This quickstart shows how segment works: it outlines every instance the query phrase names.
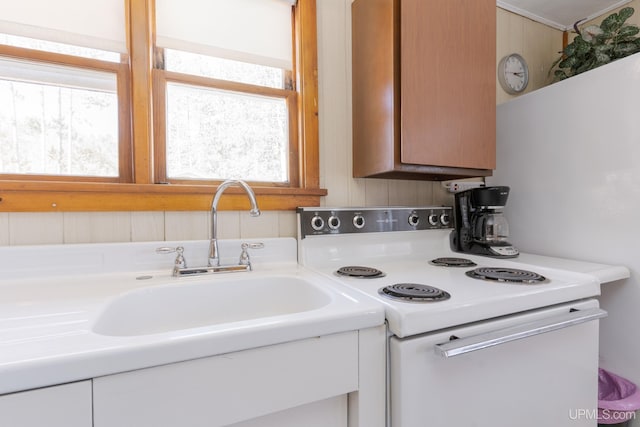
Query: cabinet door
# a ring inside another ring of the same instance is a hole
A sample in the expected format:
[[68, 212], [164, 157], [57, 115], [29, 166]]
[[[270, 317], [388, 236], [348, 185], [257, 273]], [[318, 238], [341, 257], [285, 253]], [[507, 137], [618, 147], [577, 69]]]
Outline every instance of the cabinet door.
[[0, 426], [15, 427], [92, 427], [92, 413], [91, 380], [75, 383], [27, 391], [0, 396]]
[[[358, 332], [354, 331], [291, 342], [118, 374], [94, 379], [94, 401], [95, 427], [217, 427], [226, 426], [285, 411], [264, 424], [246, 424], [268, 426], [279, 420], [283, 426], [294, 425], [289, 421], [315, 413], [312, 406], [304, 406], [299, 413], [286, 411], [358, 390]], [[327, 417], [347, 419], [345, 412], [328, 400], [329, 408], [338, 408], [338, 412]], [[327, 427], [341, 426], [328, 421]], [[344, 402], [344, 397], [336, 402]]]
[[494, 0], [400, 0], [401, 70], [401, 163], [480, 169], [495, 169], [495, 128], [496, 8]]
[[300, 406], [287, 410], [278, 412], [250, 420], [227, 426], [229, 427], [337, 427], [348, 427], [347, 416], [348, 405], [346, 394], [328, 399]]

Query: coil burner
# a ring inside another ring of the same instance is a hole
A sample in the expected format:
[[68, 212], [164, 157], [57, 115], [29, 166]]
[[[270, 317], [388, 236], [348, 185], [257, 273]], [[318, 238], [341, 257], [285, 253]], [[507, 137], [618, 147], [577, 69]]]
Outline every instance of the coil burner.
[[467, 276], [477, 279], [511, 283], [518, 284], [539, 284], [546, 281], [545, 277], [537, 273], [524, 270], [509, 268], [503, 268], [481, 267], [466, 272]]
[[443, 301], [450, 298], [450, 294], [447, 292], [431, 286], [411, 283], [399, 283], [384, 287], [378, 290], [379, 294], [386, 297], [407, 302], [428, 302]]
[[377, 269], [369, 267], [361, 266], [345, 266], [340, 268], [336, 271], [336, 275], [356, 278], [380, 278], [385, 276], [385, 273]]
[[465, 258], [447, 257], [440, 257], [442, 258], [437, 258], [430, 261], [432, 265], [448, 267], [472, 267], [477, 265], [476, 263], [470, 260]]

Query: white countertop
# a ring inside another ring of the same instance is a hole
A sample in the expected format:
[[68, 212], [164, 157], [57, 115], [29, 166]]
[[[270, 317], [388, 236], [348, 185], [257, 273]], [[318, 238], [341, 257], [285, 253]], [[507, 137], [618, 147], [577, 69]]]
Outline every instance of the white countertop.
[[[265, 250], [252, 252], [254, 272], [175, 278], [170, 276], [174, 255], [156, 255], [155, 247], [183, 244], [190, 267], [206, 264], [207, 242], [164, 242], [94, 245], [74, 245], [0, 248], [0, 271], [4, 272], [0, 284], [0, 394], [84, 379], [137, 369], [311, 337], [376, 326], [384, 323], [384, 310], [379, 303], [337, 282], [298, 266], [295, 260], [295, 239], [263, 239]], [[316, 285], [329, 295], [331, 302], [320, 308], [302, 312], [145, 335], [125, 336], [106, 336], [91, 331], [96, 319], [113, 299], [130, 291], [179, 284], [226, 281], [254, 274], [268, 277], [284, 275], [303, 279]], [[222, 241], [220, 250], [223, 255], [232, 255], [235, 262], [240, 241]]]
[[[307, 237], [300, 245], [301, 263], [329, 277], [335, 276], [336, 269], [348, 265], [360, 265], [381, 270], [384, 276], [362, 280], [357, 278], [340, 277], [342, 282], [381, 302], [385, 307], [389, 331], [402, 338], [455, 326], [593, 297], [600, 295], [601, 284], [627, 278], [631, 275], [626, 267], [601, 264], [521, 253], [517, 258], [494, 258], [451, 251], [449, 241], [450, 229], [404, 232], [380, 233], [369, 233], [358, 235], [331, 235]], [[422, 304], [394, 300], [380, 295], [380, 288], [398, 283], [428, 285], [445, 291], [452, 295], [450, 299]], [[545, 277], [545, 281], [538, 285], [522, 285], [472, 279], [467, 276], [466, 271], [474, 267], [512, 268], [535, 272]], [[430, 261], [439, 257], [463, 257], [475, 262], [477, 266], [466, 268], [448, 268], [433, 266]]]
[[560, 269], [572, 272], [586, 274], [594, 277], [598, 280], [600, 284], [605, 284], [626, 279], [630, 277], [630, 271], [626, 266], [618, 265], [611, 265], [554, 257], [530, 254], [520, 254], [518, 261], [525, 264], [542, 266], [548, 268]]

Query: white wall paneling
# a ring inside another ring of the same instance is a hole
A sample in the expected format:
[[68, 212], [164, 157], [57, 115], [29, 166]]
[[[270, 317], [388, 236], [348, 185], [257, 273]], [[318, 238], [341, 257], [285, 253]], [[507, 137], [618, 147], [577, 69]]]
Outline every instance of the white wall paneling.
[[63, 213], [9, 213], [9, 245], [48, 244], [60, 244], [64, 243], [63, 234]]
[[133, 242], [152, 241], [160, 241], [165, 240], [165, 216], [164, 212], [131, 212], [131, 239]]
[[240, 221], [240, 238], [254, 238], [279, 237], [279, 219], [277, 211], [263, 211], [259, 217], [251, 217], [248, 212], [241, 212], [239, 217]]
[[385, 180], [371, 179], [365, 180], [365, 206], [384, 206], [389, 204], [389, 189], [390, 183]]
[[74, 212], [67, 212], [63, 214], [64, 239], [64, 243], [87, 243], [110, 242], [125, 242], [131, 240], [131, 212], [100, 212], [96, 213]]
[[186, 211], [175, 212], [165, 212], [165, 239], [170, 241], [175, 240], [200, 240], [209, 238], [209, 212], [201, 211], [194, 211], [196, 212]]
[[9, 213], [0, 213], [0, 246], [9, 245]]
[[278, 216], [279, 228], [279, 237], [297, 237], [296, 212], [292, 211], [280, 211]]
[[[248, 212], [230, 211], [218, 211], [218, 219], [217, 232], [220, 239], [230, 239], [239, 238], [241, 234], [240, 216], [243, 214], [248, 216]], [[210, 213], [209, 212], [208, 225], [208, 230], [211, 225]]]
[[351, 40], [347, 33], [347, 23], [346, 4], [344, 0], [324, 0], [317, 3], [319, 83], [319, 102], [321, 177], [321, 184], [330, 190], [325, 202], [326, 206], [349, 204], [349, 190], [346, 178], [351, 175], [351, 136], [348, 130], [348, 125], [351, 121], [351, 111], [348, 105], [349, 95], [347, 91], [349, 76], [347, 75], [351, 57], [347, 57], [347, 40]]

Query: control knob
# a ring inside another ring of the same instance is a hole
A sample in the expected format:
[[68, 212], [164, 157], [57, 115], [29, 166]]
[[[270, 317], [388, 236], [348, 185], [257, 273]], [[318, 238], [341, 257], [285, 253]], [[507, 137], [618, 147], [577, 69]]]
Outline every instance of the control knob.
[[446, 213], [442, 213], [440, 217], [440, 221], [442, 225], [447, 226], [450, 224], [450, 216], [449, 214], [445, 212]]
[[353, 218], [353, 224], [357, 229], [361, 229], [364, 227], [365, 223], [365, 219], [362, 215], [358, 214], [356, 214]]
[[419, 224], [420, 220], [420, 218], [418, 214], [414, 212], [415, 213], [411, 213], [408, 218], [408, 223], [413, 227], [417, 226]]
[[321, 231], [324, 227], [324, 220], [319, 215], [315, 215], [311, 220], [311, 225], [313, 229], [317, 231]]
[[335, 230], [337, 230], [340, 226], [340, 219], [336, 216], [330, 216], [327, 222], [330, 229]]
[[434, 213], [431, 213], [428, 218], [428, 221], [430, 225], [434, 226], [438, 225], [439, 221], [440, 220], [438, 215]]

